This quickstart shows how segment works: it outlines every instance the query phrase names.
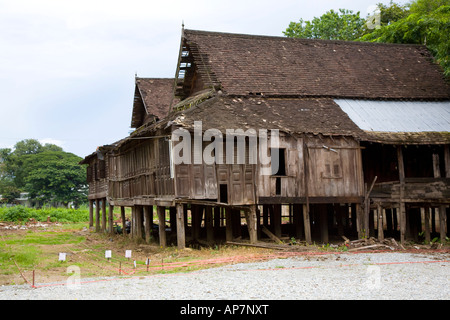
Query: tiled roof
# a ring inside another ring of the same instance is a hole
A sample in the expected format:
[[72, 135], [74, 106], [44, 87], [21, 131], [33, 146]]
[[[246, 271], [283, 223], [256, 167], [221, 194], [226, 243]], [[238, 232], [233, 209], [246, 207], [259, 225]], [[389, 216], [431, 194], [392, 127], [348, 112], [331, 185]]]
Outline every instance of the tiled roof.
[[[174, 79], [166, 78], [136, 78], [136, 85], [134, 102], [133, 106], [132, 125], [135, 128], [143, 124], [148, 116], [152, 116], [161, 119], [167, 116], [172, 102]], [[147, 112], [146, 114], [144, 108], [146, 108]]]
[[282, 37], [258, 36], [188, 30], [184, 30], [184, 42], [189, 48], [198, 71], [204, 80], [220, 88], [225, 94], [236, 95], [262, 94], [269, 96], [332, 97], [370, 99], [450, 99], [450, 86], [445, 80], [439, 66], [432, 61], [432, 56], [425, 46], [415, 45], [371, 43], [348, 41], [298, 39]]

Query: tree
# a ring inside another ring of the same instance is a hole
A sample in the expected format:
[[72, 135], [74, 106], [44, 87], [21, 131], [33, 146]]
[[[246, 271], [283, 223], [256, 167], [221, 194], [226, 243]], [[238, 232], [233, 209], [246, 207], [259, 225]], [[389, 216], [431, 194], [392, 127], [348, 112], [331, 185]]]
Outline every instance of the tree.
[[315, 18], [311, 21], [306, 21], [302, 19], [297, 23], [291, 22], [283, 34], [289, 37], [319, 39], [326, 39], [393, 43], [418, 44], [426, 45], [443, 69], [444, 75], [450, 78], [450, 0], [416, 0], [403, 6], [392, 1], [388, 5], [378, 4], [380, 26], [376, 28], [369, 28], [367, 23], [371, 22], [373, 17], [369, 17], [365, 20], [359, 17], [359, 12], [355, 14], [350, 10], [339, 9], [339, 13], [331, 10], [319, 18]]
[[31, 199], [36, 199], [43, 202], [61, 202], [65, 204], [72, 202], [80, 203], [86, 200], [86, 183], [85, 170], [78, 164], [81, 158], [73, 154], [61, 151], [44, 151], [34, 155], [27, 155], [23, 160], [23, 166], [26, 173], [24, 180], [25, 184], [25, 190], [28, 191]]
[[86, 192], [87, 188], [84, 168], [78, 164], [81, 160], [81, 158], [71, 153], [64, 152], [59, 146], [48, 144], [43, 145], [36, 140], [32, 139], [28, 139], [16, 143], [14, 150], [8, 149], [0, 149], [0, 193], [9, 200], [14, 199], [21, 191], [29, 192], [30, 199], [35, 199], [41, 202], [59, 202], [66, 203], [74, 201], [79, 203], [86, 201]]
[[427, 46], [434, 56], [436, 61], [443, 67], [444, 73], [448, 78], [450, 75], [450, 0], [417, 0], [411, 3], [407, 16], [373, 31], [361, 37], [361, 41], [381, 42], [390, 43], [397, 43], [422, 44]]
[[315, 17], [310, 21], [305, 21], [301, 19], [297, 22], [290, 22], [289, 27], [282, 33], [288, 37], [300, 38], [317, 39], [342, 40], [353, 40], [357, 39], [363, 35], [365, 31], [364, 26], [366, 21], [360, 17], [360, 12], [353, 13], [353, 11], [344, 9], [339, 9], [339, 13], [333, 10], [328, 11], [320, 17]]

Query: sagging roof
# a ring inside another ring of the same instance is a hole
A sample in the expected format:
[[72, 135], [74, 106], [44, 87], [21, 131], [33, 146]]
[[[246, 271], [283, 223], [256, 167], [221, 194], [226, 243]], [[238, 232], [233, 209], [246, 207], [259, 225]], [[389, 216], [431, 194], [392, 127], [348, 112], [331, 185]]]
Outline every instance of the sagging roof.
[[174, 79], [168, 78], [140, 78], [136, 77], [135, 84], [135, 91], [132, 115], [131, 128], [137, 128], [149, 120], [149, 118], [156, 120], [164, 118], [169, 112], [170, 106], [172, 102]]
[[441, 67], [432, 61], [433, 57], [425, 46], [418, 45], [390, 44], [347, 41], [297, 39], [282, 37], [260, 36], [188, 30], [184, 30], [183, 35], [184, 52], [181, 61], [186, 66], [192, 63], [192, 68], [186, 68], [186, 74], [183, 81], [190, 81], [195, 68], [204, 81], [230, 95], [255, 95], [379, 99], [450, 99], [450, 85], [445, 81]]

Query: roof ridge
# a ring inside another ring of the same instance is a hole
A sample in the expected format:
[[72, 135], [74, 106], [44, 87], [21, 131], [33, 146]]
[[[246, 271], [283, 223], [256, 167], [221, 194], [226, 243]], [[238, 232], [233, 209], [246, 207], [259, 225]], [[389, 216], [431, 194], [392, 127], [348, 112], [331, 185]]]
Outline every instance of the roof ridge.
[[293, 38], [284, 36], [262, 35], [249, 34], [239, 33], [235, 33], [215, 31], [184, 29], [184, 37], [186, 37], [186, 34], [191, 33], [202, 35], [216, 35], [233, 37], [238, 38], [246, 38], [250, 39], [258, 38], [274, 40], [285, 41], [289, 41], [308, 42], [312, 43], [317, 42], [325, 43], [346, 44], [356, 45], [391, 46], [411, 47], [422, 48], [426, 48], [426, 46], [421, 44], [408, 44], [394, 43], [374, 42], [350, 40], [341, 40], [321, 39]]

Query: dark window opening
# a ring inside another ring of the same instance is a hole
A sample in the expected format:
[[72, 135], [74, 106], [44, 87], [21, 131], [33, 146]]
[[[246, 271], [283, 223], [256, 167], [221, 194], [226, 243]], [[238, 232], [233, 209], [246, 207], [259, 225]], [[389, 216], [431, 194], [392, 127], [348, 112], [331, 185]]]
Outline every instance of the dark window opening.
[[220, 202], [223, 203], [228, 203], [228, 195], [227, 184], [220, 184], [219, 189], [219, 194]]

